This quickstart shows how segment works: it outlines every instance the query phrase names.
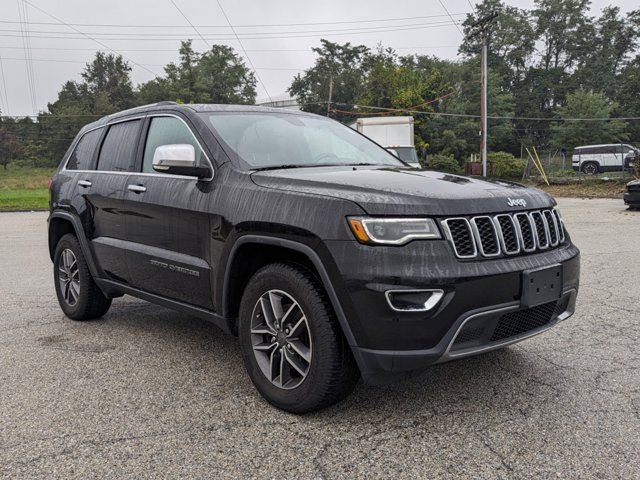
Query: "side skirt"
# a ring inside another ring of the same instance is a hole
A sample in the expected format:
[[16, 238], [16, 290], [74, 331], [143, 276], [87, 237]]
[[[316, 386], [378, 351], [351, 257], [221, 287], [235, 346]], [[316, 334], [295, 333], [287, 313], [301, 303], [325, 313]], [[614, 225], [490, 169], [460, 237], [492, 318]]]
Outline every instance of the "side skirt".
[[106, 294], [110, 296], [116, 296], [122, 294], [127, 294], [161, 306], [192, 315], [206, 320], [214, 324], [226, 333], [232, 335], [231, 326], [231, 320], [205, 309], [167, 298], [154, 294], [110, 280], [95, 278], [94, 280], [101, 290]]

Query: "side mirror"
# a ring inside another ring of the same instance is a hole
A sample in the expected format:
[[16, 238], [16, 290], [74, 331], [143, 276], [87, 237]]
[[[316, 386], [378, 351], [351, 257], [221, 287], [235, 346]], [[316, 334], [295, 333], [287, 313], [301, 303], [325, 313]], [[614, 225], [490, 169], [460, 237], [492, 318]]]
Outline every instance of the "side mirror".
[[396, 157], [399, 158], [399, 155], [397, 151], [393, 148], [386, 148], [387, 151], [392, 154]]
[[157, 147], [154, 153], [152, 165], [154, 170], [158, 172], [178, 175], [193, 176], [199, 178], [204, 178], [210, 176], [211, 172], [208, 166], [196, 166], [195, 149], [191, 144], [170, 144]]

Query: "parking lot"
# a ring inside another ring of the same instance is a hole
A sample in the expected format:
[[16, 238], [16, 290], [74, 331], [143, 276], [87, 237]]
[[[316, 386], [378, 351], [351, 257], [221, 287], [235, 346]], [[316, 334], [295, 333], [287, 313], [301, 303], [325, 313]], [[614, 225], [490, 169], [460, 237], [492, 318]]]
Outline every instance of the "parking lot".
[[640, 478], [640, 212], [627, 211], [621, 200], [559, 200], [560, 206], [574, 240], [582, 251], [581, 288], [576, 315], [555, 329], [510, 348], [469, 359], [436, 366], [417, 379], [382, 387], [359, 385], [347, 401], [318, 413], [298, 417], [276, 410], [263, 401], [245, 374], [237, 342], [206, 322], [128, 297], [116, 299], [108, 315], [97, 321], [79, 323], [65, 319], [56, 302], [46, 242], [46, 213], [0, 213], [0, 476], [15, 478], [228, 477], [284, 478], [427, 477], [525, 478], [530, 476], [568, 478]]

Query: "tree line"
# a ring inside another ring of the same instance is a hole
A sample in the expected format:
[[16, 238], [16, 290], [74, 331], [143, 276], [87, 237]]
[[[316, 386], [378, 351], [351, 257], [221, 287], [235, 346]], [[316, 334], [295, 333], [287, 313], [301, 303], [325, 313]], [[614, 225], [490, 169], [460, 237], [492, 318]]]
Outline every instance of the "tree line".
[[[484, 0], [463, 23], [464, 34], [470, 34], [474, 21], [492, 12], [498, 13], [489, 33], [489, 149], [519, 155], [524, 144], [570, 152], [576, 145], [597, 143], [640, 142], [640, 121], [619, 119], [640, 116], [640, 9], [624, 14], [618, 7], [606, 6], [598, 16], [591, 16], [589, 0], [536, 0], [531, 10], [512, 7], [499, 0]], [[316, 56], [313, 66], [293, 78], [289, 90], [303, 110], [329, 116], [348, 124], [360, 116], [414, 114], [417, 147], [425, 153], [450, 156], [460, 163], [479, 150], [480, 70], [480, 39], [466, 35], [459, 48], [462, 59], [456, 61], [425, 55], [402, 55], [380, 44], [375, 50], [362, 45], [321, 40], [320, 45], [312, 49]], [[37, 118], [2, 118], [0, 125], [0, 165], [16, 159], [34, 166], [52, 166], [58, 164], [80, 127], [106, 114], [140, 105], [165, 100], [187, 103], [221, 103], [254, 104], [256, 96], [256, 76], [230, 46], [214, 45], [204, 53], [195, 52], [190, 41], [184, 41], [179, 49], [178, 60], [165, 66], [163, 75], [135, 87], [130, 78], [131, 67], [121, 56], [99, 52], [81, 73], [80, 81], [66, 81], [57, 96]]]

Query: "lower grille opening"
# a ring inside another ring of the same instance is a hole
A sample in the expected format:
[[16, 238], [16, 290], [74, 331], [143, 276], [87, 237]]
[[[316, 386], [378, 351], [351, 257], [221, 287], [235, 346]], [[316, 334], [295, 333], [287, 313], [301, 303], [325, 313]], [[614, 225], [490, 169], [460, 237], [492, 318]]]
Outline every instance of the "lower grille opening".
[[491, 342], [501, 340], [528, 332], [546, 325], [550, 322], [555, 312], [557, 301], [548, 303], [503, 315], [498, 322], [490, 340]]
[[541, 305], [507, 313], [501, 316], [478, 318], [471, 320], [458, 332], [451, 349], [453, 351], [486, 345], [530, 332], [550, 324], [560, 312], [563, 305], [562, 312], [566, 307], [567, 300], [549, 302]]

